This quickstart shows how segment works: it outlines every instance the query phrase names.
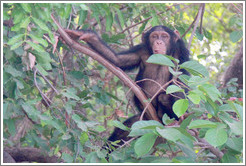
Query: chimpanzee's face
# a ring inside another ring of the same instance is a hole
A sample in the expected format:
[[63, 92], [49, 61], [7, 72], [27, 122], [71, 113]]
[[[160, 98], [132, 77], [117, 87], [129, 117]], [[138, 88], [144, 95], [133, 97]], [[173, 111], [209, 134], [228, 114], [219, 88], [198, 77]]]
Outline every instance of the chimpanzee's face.
[[167, 54], [169, 52], [170, 48], [170, 38], [171, 38], [169, 34], [169, 33], [165, 32], [167, 31], [161, 30], [155, 30], [157, 31], [153, 31], [149, 36], [149, 43], [152, 49], [152, 52], [155, 54]]

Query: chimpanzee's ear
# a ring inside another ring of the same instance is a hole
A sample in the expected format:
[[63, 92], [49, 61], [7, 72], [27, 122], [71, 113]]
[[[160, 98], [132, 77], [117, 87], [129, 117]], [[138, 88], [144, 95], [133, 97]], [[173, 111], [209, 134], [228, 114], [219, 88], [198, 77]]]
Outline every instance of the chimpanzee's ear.
[[176, 29], [175, 28], [174, 32], [176, 36], [175, 35], [175, 39], [174, 37], [175, 43], [179, 38], [180, 40], [180, 34], [178, 30]]
[[146, 34], [145, 36], [146, 32], [144, 32], [143, 31], [142, 36], [141, 40], [142, 38], [142, 43], [146, 43], [146, 36], [145, 38]]

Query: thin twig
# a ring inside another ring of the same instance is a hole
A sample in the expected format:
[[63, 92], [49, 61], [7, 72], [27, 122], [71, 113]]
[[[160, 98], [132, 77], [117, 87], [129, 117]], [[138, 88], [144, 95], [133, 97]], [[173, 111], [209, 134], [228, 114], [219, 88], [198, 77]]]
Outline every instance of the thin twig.
[[195, 18], [189, 27], [181, 37], [182, 38], [187, 34], [189, 30], [190, 30], [197, 19], [198, 13], [197, 14]]
[[147, 104], [142, 113], [140, 117], [140, 122], [142, 120], [145, 113], [148, 107], [156, 96], [161, 92], [161, 90], [165, 89], [172, 81], [173, 83], [174, 78], [172, 79], [163, 85], [162, 88], [161, 88], [153, 95], [151, 99]]
[[65, 87], [67, 84], [66, 79], [66, 75], [65, 68], [63, 64], [63, 62], [61, 58], [61, 56], [57, 50], [56, 49], [56, 53], [58, 54], [59, 60], [62, 68], [63, 74], [63, 79]]
[[237, 9], [242, 15], [243, 13], [237, 6], [232, 3], [232, 4], [236, 10]]
[[41, 95], [44, 100], [49, 107], [51, 102], [51, 101], [42, 91], [39, 87], [36, 80], [36, 78], [37, 80], [36, 75], [38, 71], [38, 70], [35, 66], [33, 67], [34, 71], [34, 83]]
[[[136, 26], [149, 20], [153, 17], [151, 16], [143, 20], [128, 27], [121, 32], [119, 33], [123, 33], [128, 30]], [[165, 11], [157, 13], [157, 15], [160, 15], [164, 13], [169, 10], [171, 9], [168, 9], [164, 12]]]
[[59, 93], [56, 89], [49, 81], [37, 68], [35, 68], [36, 70], [42, 77], [51, 87], [58, 95]]
[[189, 41], [187, 48], [189, 51], [190, 49], [191, 43], [195, 32], [197, 28], [198, 24], [199, 21], [201, 16], [203, 4], [201, 4], [201, 5], [198, 12], [196, 20], [194, 24], [194, 27], [191, 35]]
[[205, 4], [203, 4], [202, 8], [202, 12], [200, 24], [200, 31], [199, 29], [201, 35], [203, 33], [202, 30], [203, 17], [205, 10]]
[[121, 140], [125, 143], [118, 148], [123, 148], [124, 146], [129, 145], [129, 143], [133, 141], [133, 140], [137, 138], [138, 137], [135, 137], [131, 138], [131, 139], [127, 141]]

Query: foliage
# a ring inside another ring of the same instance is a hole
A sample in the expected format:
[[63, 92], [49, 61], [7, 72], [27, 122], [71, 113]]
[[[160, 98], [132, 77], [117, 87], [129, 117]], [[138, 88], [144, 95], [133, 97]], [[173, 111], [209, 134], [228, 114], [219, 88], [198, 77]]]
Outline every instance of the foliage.
[[[56, 27], [50, 16], [53, 11], [58, 18], [62, 26], [71, 29], [81, 28], [85, 29], [90, 28], [96, 30], [107, 43], [119, 50], [140, 42], [142, 34], [148, 27], [163, 24], [173, 29], [177, 29], [183, 35], [193, 20], [198, 8], [198, 4], [132, 3], [92, 3], [3, 3], [3, 20], [13, 20], [13, 26], [8, 25], [3, 27], [3, 130], [4, 146], [13, 146], [18, 145], [38, 148], [58, 157], [66, 162], [107, 162], [105, 149], [101, 149], [114, 126], [130, 131], [129, 135], [137, 138], [128, 146], [120, 148], [111, 153], [109, 157], [109, 162], [151, 162], [155, 163], [214, 162], [242, 162], [243, 132], [243, 102], [237, 99], [242, 98], [242, 91], [238, 91], [235, 80], [230, 81], [227, 87], [219, 91], [213, 83], [217, 80], [217, 73], [221, 74], [235, 53], [236, 43], [242, 39], [242, 14], [237, 14], [231, 7], [229, 3], [206, 4], [206, 12], [204, 13], [203, 34], [197, 31], [191, 45], [191, 53], [193, 60], [180, 65], [175, 65], [177, 60], [160, 54], [150, 57], [149, 62], [168, 66], [171, 73], [189, 87], [185, 87], [181, 84], [175, 84], [167, 86], [167, 94], [173, 94], [179, 91], [185, 95], [185, 99], [177, 100], [173, 107], [174, 111], [180, 118], [186, 111], [193, 112], [178, 126], [172, 126], [173, 121], [166, 116], [162, 117], [165, 125], [155, 121], [138, 121], [129, 129], [120, 122], [127, 116], [132, 116], [134, 112], [128, 111], [128, 100], [125, 96], [126, 89], [121, 82], [101, 65], [87, 56], [72, 50], [60, 40], [57, 40]], [[197, 138], [203, 138], [214, 147], [225, 153], [221, 161], [207, 149], [197, 143]], [[160, 138], [165, 138], [166, 142], [153, 147], [154, 141]], [[188, 70], [192, 76], [183, 75], [180, 69]], [[187, 42], [191, 34], [191, 30], [182, 38]], [[190, 130], [198, 131], [198, 137], [191, 135]], [[237, 97], [233, 101], [231, 97]], [[219, 46], [217, 50], [213, 48]], [[206, 68], [200, 64], [205, 64]], [[124, 115], [119, 114], [124, 111]]]

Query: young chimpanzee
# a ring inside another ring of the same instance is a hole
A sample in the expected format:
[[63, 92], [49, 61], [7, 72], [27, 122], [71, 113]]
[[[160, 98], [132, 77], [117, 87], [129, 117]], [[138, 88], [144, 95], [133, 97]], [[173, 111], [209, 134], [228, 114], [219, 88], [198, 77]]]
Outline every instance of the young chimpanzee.
[[[189, 52], [186, 47], [184, 43], [180, 37], [178, 31], [174, 31], [165, 26], [160, 25], [152, 28], [147, 32], [143, 35], [143, 39], [142, 43], [131, 48], [129, 50], [117, 53], [108, 46], [95, 32], [88, 30], [77, 31], [65, 30], [71, 36], [76, 36], [81, 40], [87, 42], [90, 47], [112, 63], [117, 66], [124, 70], [131, 69], [139, 66], [139, 71], [136, 77], [136, 81], [139, 81], [138, 84], [141, 88], [147, 97], [147, 98], [151, 98], [160, 89], [159, 85], [152, 82], [148, 80], [142, 80], [147, 78], [155, 81], [162, 85], [163, 85], [173, 78], [169, 71], [167, 66], [165, 66], [147, 63], [146, 60], [153, 54], [164, 54], [172, 56], [180, 61], [180, 64], [184, 62], [189, 60]], [[174, 113], [172, 109], [172, 105], [174, 104], [175, 100], [173, 96], [168, 95], [163, 91], [161, 91], [152, 102], [152, 103], [156, 110], [159, 118], [162, 122], [162, 117], [165, 113], [171, 118], [179, 119]], [[109, 141], [124, 140], [125, 141], [129, 140], [128, 132], [122, 130], [118, 128], [116, 128], [112, 135], [108, 139]], [[135, 122], [139, 119], [140, 115], [135, 115], [124, 122], [125, 125], [129, 127]], [[134, 96], [134, 100], [136, 105], [141, 113], [144, 109], [142, 105], [136, 96]], [[183, 72], [187, 73], [186, 71]]]

